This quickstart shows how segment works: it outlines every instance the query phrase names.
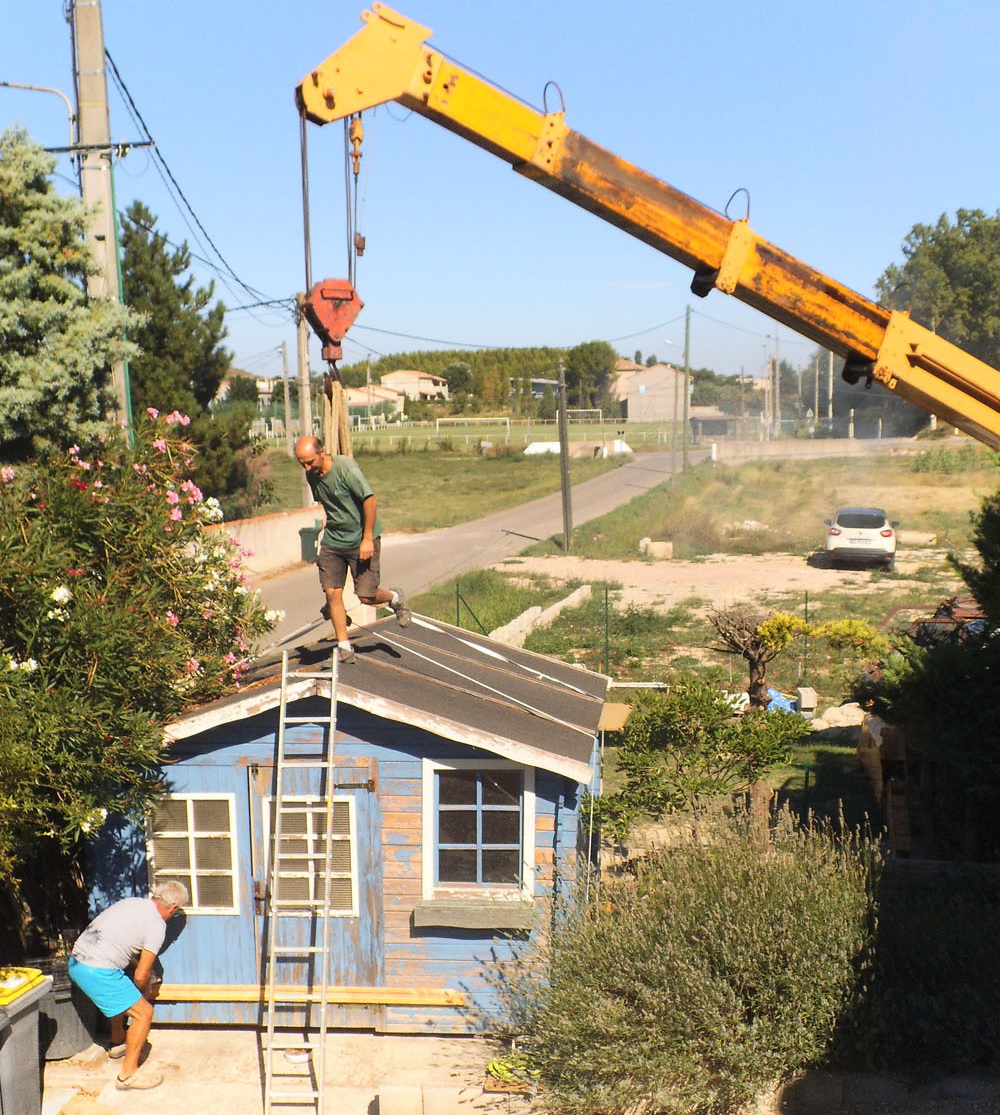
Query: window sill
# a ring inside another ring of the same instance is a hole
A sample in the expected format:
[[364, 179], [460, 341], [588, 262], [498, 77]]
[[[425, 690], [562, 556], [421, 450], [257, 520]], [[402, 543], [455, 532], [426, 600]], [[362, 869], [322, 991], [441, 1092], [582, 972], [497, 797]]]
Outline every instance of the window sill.
[[485, 897], [479, 898], [421, 900], [414, 908], [412, 917], [414, 928], [440, 927], [476, 929], [500, 929], [531, 930], [536, 926], [537, 918], [535, 904], [528, 900], [493, 899]]

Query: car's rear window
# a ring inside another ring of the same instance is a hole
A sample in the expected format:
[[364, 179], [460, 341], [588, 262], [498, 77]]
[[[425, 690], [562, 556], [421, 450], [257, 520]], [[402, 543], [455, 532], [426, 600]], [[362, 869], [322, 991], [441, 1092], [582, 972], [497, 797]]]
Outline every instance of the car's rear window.
[[838, 514], [837, 520], [838, 526], [855, 529], [880, 529], [886, 524], [884, 516], [875, 514], [855, 512], [843, 513]]

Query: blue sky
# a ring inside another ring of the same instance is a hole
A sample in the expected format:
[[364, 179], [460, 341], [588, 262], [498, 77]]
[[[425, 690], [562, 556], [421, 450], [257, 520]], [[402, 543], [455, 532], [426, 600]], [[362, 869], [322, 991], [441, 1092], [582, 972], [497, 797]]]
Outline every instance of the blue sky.
[[[432, 46], [536, 107], [549, 81], [560, 86], [570, 127], [720, 212], [735, 189], [750, 191], [750, 223], [759, 235], [867, 296], [886, 265], [901, 260], [901, 243], [911, 228], [962, 208], [1000, 209], [1000, 89], [996, 77], [1000, 6], [995, 0], [763, 0], [755, 5], [706, 0], [634, 0], [626, 5], [577, 0], [398, 0], [399, 10], [433, 30]], [[636, 350], [678, 363], [683, 359], [685, 306], [692, 305], [690, 364], [760, 375], [769, 351], [802, 367], [812, 356], [814, 345], [717, 291], [704, 301], [690, 295], [688, 269], [511, 171], [505, 163], [393, 104], [367, 119], [360, 205], [367, 250], [358, 264], [357, 287], [366, 307], [345, 344], [345, 361], [430, 347], [569, 345], [602, 338], [630, 358]], [[291, 298], [304, 284], [299, 138], [293, 91], [298, 81], [360, 28], [361, 0], [290, 5], [258, 0], [103, 0], [105, 45], [164, 159], [209, 237], [241, 282], [268, 299]], [[62, 0], [3, 0], [0, 80], [72, 90], [70, 37]], [[136, 149], [115, 166], [118, 207], [139, 198], [157, 215], [160, 232], [191, 245], [198, 284], [216, 279], [216, 294], [231, 308], [259, 300], [218, 270], [220, 261], [195, 224], [177, 205], [148, 152]], [[309, 130], [313, 278], [346, 276], [343, 130], [339, 124]], [[231, 311], [226, 320], [237, 365], [261, 375], [279, 375], [283, 340], [294, 371], [295, 329], [290, 314], [275, 309]], [[46, 147], [66, 144], [66, 106], [56, 96], [0, 88], [0, 126], [22, 124]], [[136, 141], [141, 132], [110, 82], [112, 138]], [[63, 159], [59, 189], [73, 190], [72, 167]], [[311, 366], [323, 366], [314, 341]]]

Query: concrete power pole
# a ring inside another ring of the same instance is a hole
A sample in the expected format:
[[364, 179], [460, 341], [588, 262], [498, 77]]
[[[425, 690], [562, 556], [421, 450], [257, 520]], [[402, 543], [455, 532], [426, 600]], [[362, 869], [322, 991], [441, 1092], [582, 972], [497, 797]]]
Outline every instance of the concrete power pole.
[[[93, 297], [121, 302], [120, 276], [112, 177], [112, 154], [101, 6], [99, 0], [72, 0], [72, 18], [78, 127], [78, 149], [82, 198], [93, 211], [91, 236], [99, 270], [88, 279], [88, 294]], [[111, 371], [119, 423], [131, 426], [131, 409], [126, 369], [123, 363], [116, 363]]]

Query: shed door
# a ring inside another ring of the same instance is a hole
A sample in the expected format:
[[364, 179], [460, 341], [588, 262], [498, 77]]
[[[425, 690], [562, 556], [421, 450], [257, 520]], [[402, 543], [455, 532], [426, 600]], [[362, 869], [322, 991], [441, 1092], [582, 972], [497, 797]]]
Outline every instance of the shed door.
[[[383, 984], [382, 901], [380, 820], [368, 762], [336, 767], [334, 786], [334, 854], [331, 876], [326, 885], [331, 905], [330, 932], [330, 987], [378, 987]], [[282, 826], [284, 838], [294, 842], [294, 851], [322, 851], [325, 810], [316, 772], [288, 770], [286, 800], [312, 808], [310, 812], [287, 815]], [[268, 846], [273, 818], [273, 764], [258, 764], [250, 769], [250, 816], [254, 894], [265, 895], [268, 882]], [[381, 1009], [365, 1004], [332, 1007], [329, 1013], [331, 1026], [380, 1028]], [[262, 973], [267, 901], [257, 899], [254, 920], [259, 979]], [[301, 878], [290, 882], [298, 896], [323, 894], [323, 881], [304, 870]], [[313, 919], [302, 916], [302, 943], [310, 940]]]

